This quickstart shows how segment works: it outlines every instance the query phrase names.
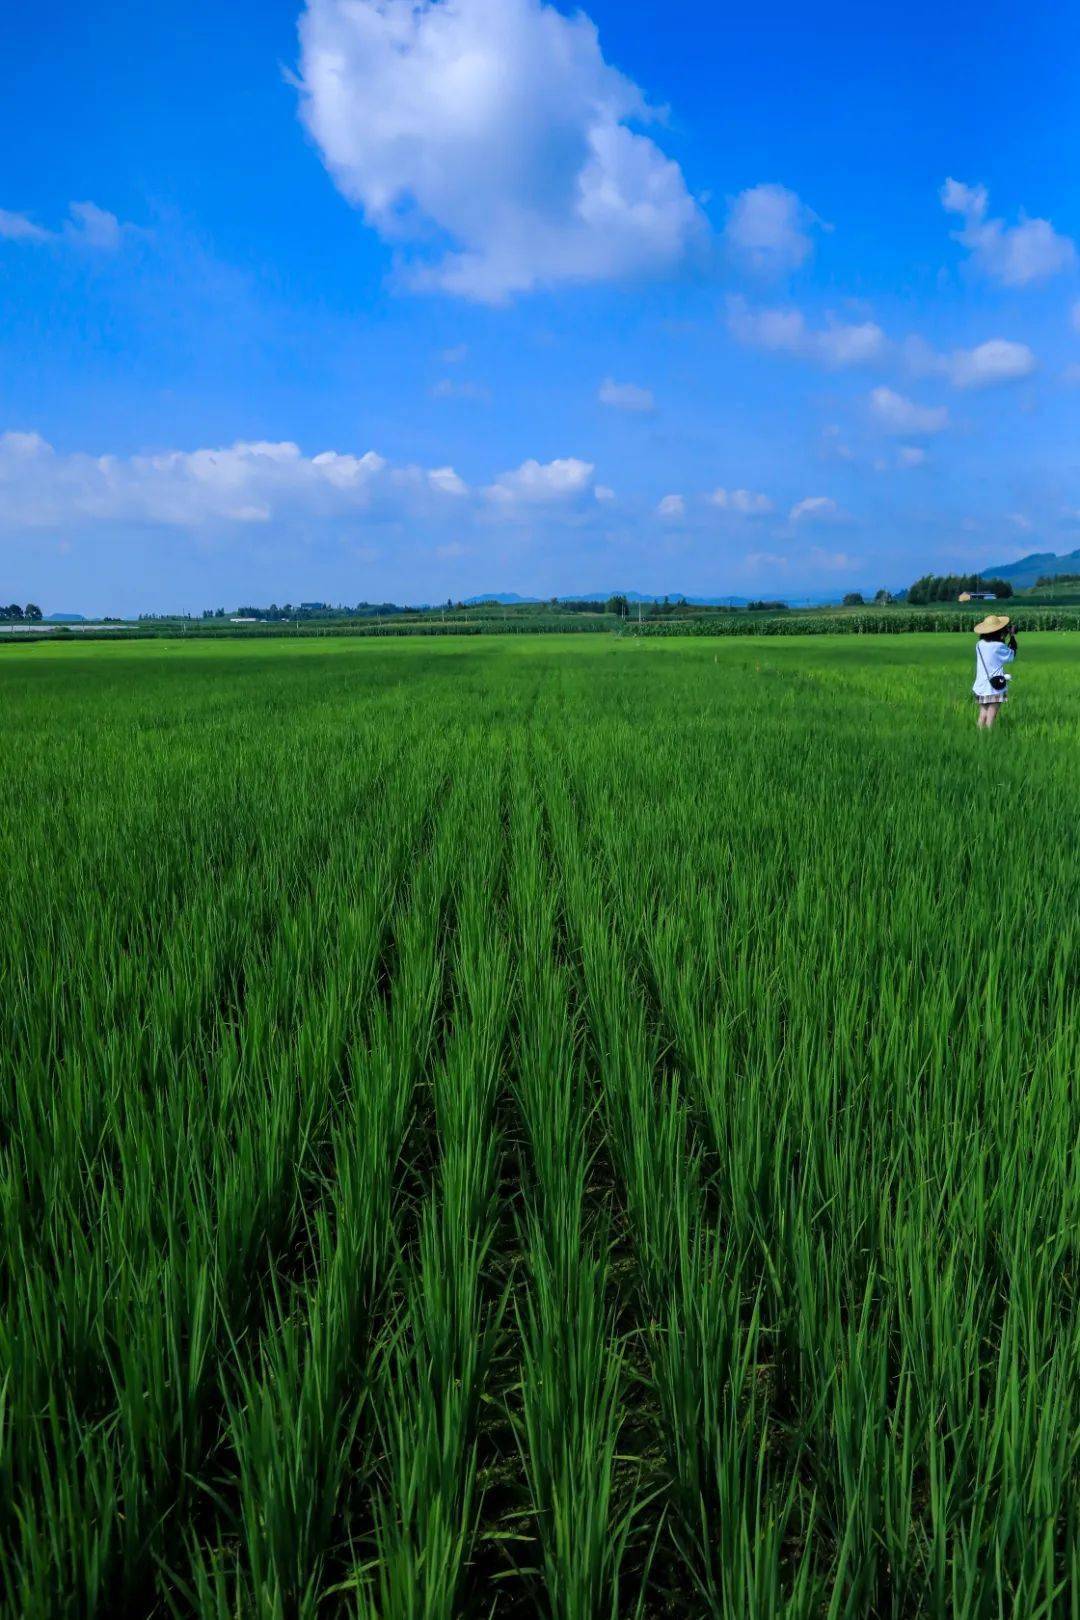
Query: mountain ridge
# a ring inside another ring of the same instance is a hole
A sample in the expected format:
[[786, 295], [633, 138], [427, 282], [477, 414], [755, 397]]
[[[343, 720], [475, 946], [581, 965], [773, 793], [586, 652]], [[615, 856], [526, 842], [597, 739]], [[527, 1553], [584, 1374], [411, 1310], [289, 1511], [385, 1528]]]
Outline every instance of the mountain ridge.
[[[644, 593], [626, 589], [614, 590], [606, 589], [559, 593], [555, 598], [556, 603], [587, 601], [605, 602], [613, 596], [621, 595], [631, 604], [654, 604], [666, 599], [672, 602], [685, 601], [688, 605], [715, 607], [745, 607], [749, 602], [758, 598], [741, 595], [701, 596], [676, 591]], [[543, 605], [550, 597], [525, 596], [512, 592], [492, 592], [474, 595], [464, 599], [463, 605], [470, 606], [492, 603], [502, 606], [523, 605]], [[784, 598], [792, 605], [819, 605], [839, 600], [839, 593], [831, 592]]]
[[1009, 581], [1015, 587], [1023, 588], [1034, 584], [1040, 576], [1061, 573], [1080, 573], [1080, 547], [1069, 553], [1060, 555], [1052, 553], [1033, 553], [1012, 563], [987, 567], [981, 571], [983, 578], [1001, 578]]

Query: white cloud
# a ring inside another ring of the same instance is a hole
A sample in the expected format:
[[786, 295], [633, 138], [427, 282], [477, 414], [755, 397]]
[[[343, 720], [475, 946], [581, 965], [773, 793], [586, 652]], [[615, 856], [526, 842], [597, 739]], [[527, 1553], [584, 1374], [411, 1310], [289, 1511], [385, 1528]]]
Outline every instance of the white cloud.
[[948, 177], [941, 188], [940, 197], [943, 208], [948, 212], [979, 218], [985, 214], [988, 204], [988, 191], [983, 185], [972, 187]]
[[656, 509], [658, 516], [668, 520], [681, 519], [685, 514], [685, 500], [681, 494], [673, 493], [664, 496], [659, 502]]
[[54, 242], [64, 237], [68, 242], [100, 251], [115, 251], [121, 244], [124, 232], [134, 228], [122, 225], [114, 214], [89, 201], [73, 202], [69, 205], [69, 218], [64, 224], [62, 233], [39, 226], [25, 215], [0, 209], [0, 238], [20, 242]]
[[955, 385], [962, 388], [987, 386], [1019, 379], [1031, 374], [1036, 368], [1035, 354], [1026, 344], [1002, 339], [992, 339], [970, 350], [956, 350], [951, 358], [950, 376]]
[[500, 474], [484, 492], [491, 501], [503, 507], [518, 505], [533, 506], [565, 503], [577, 500], [591, 489], [594, 470], [593, 464], [574, 458], [561, 458], [543, 465], [534, 459], [527, 460], [516, 469]]
[[793, 506], [789, 514], [790, 521], [795, 522], [806, 521], [824, 521], [836, 519], [841, 513], [837, 503], [832, 497], [814, 496], [804, 498]]
[[843, 323], [829, 315], [825, 327], [811, 329], [801, 311], [793, 308], [751, 309], [743, 298], [735, 297], [728, 301], [728, 323], [730, 331], [741, 343], [773, 352], [784, 352], [837, 369], [881, 360], [889, 350], [885, 332], [875, 322]]
[[534, 287], [664, 272], [680, 261], [704, 222], [677, 165], [647, 136], [628, 126], [651, 116], [643, 92], [604, 60], [595, 26], [581, 11], [571, 16], [538, 0], [309, 0], [300, 21], [302, 115], [337, 186], [387, 240], [415, 249], [405, 264], [410, 283], [493, 303]]
[[958, 388], [980, 388], [1012, 382], [1032, 374], [1037, 366], [1036, 355], [1025, 343], [999, 338], [990, 339], [971, 349], [957, 349], [948, 354], [940, 354], [920, 338], [908, 338], [904, 351], [908, 369], [914, 375], [942, 375]]
[[962, 216], [963, 227], [952, 234], [955, 239], [968, 248], [975, 266], [989, 277], [1005, 285], [1018, 287], [1051, 277], [1071, 268], [1077, 261], [1076, 247], [1070, 238], [1055, 231], [1050, 221], [1021, 214], [1019, 224], [1007, 227], [1003, 219], [988, 218], [988, 192], [984, 186], [971, 187], [949, 178], [941, 189], [941, 202], [946, 211]]
[[26, 461], [52, 454], [52, 448], [39, 433], [11, 430], [0, 435], [0, 466]]
[[627, 412], [647, 414], [655, 411], [655, 400], [651, 390], [631, 383], [619, 383], [608, 377], [601, 385], [598, 394], [599, 401], [604, 405]]
[[764, 494], [743, 489], [728, 490], [724, 488], [717, 488], [708, 498], [712, 504], [723, 510], [729, 510], [744, 516], [760, 516], [770, 514], [773, 509], [773, 503], [769, 497]]
[[887, 431], [906, 436], [927, 436], [944, 430], [948, 425], [948, 412], [946, 407], [931, 407], [921, 405], [883, 385], [873, 390], [870, 396], [871, 411], [877, 420]]
[[35, 223], [26, 215], [0, 208], [0, 239], [21, 242], [38, 242], [50, 240], [52, 233]]
[[459, 498], [469, 492], [452, 468], [393, 467], [372, 450], [360, 456], [330, 450], [307, 458], [293, 442], [239, 442], [229, 447], [128, 456], [57, 453], [39, 434], [10, 432], [0, 435], [0, 523], [9, 528], [44, 528], [102, 522], [159, 525], [192, 529], [217, 525], [258, 525], [289, 518], [334, 518], [359, 514], [392, 518], [412, 510], [437, 515], [449, 498]]
[[745, 190], [731, 201], [723, 235], [729, 254], [744, 269], [755, 275], [766, 277], [778, 276], [797, 269], [814, 251], [809, 228], [822, 223], [793, 191], [781, 185], [764, 183]]
[[85, 246], [102, 251], [114, 251], [120, 246], [123, 228], [115, 215], [90, 202], [71, 202], [69, 209], [71, 221], [67, 228], [68, 234]]
[[897, 453], [897, 460], [900, 467], [909, 469], [923, 465], [928, 457], [925, 448], [914, 446], [901, 446]]
[[901, 358], [913, 375], [942, 375], [958, 388], [977, 388], [1008, 382], [1031, 374], [1037, 367], [1036, 357], [1027, 344], [995, 337], [971, 349], [958, 349], [949, 354], [938, 353], [922, 337], [909, 337], [902, 346], [892, 343], [876, 321], [844, 322], [829, 313], [824, 327], [812, 328], [801, 311], [794, 307], [754, 309], [740, 296], [728, 301], [728, 327], [734, 337], [746, 345], [777, 353], [787, 353], [835, 370]]
[[428, 481], [432, 488], [443, 493], [458, 496], [464, 496], [469, 493], [467, 484], [460, 477], [450, 465], [432, 470], [428, 473]]
[[1032, 520], [1025, 514], [1018, 512], [1009, 513], [1009, 521], [1018, 529], [1022, 532], [1030, 532], [1034, 526]]
[[594, 490], [595, 499], [599, 502], [606, 503], [616, 500], [616, 491], [608, 486], [601, 485], [597, 485]]

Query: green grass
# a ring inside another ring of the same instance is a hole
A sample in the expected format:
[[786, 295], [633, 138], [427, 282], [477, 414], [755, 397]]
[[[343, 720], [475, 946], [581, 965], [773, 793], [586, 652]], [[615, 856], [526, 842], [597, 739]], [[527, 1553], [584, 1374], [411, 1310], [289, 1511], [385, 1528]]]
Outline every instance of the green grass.
[[699, 640], [516, 637], [455, 641], [26, 646], [0, 659], [4, 1054], [0, 1069], [0, 1613], [6, 1616], [415, 1617], [479, 1616], [1027, 1620], [1080, 1613], [1078, 1236], [1080, 866], [1075, 855], [1080, 689], [1074, 638], [1049, 632], [1024, 645], [1009, 706], [992, 733], [975, 732], [970, 639], [935, 635]]

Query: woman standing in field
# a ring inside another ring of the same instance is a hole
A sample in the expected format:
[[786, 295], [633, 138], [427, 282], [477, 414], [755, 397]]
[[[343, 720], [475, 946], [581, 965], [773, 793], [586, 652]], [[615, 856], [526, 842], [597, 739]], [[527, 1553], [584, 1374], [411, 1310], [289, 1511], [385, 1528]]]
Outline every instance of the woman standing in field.
[[978, 640], [976, 648], [976, 677], [972, 691], [978, 702], [978, 727], [988, 729], [994, 724], [999, 708], [1007, 699], [1007, 683], [1011, 677], [1004, 672], [1004, 666], [1015, 658], [1017, 647], [1016, 636], [1006, 615], [989, 615], [974, 626]]

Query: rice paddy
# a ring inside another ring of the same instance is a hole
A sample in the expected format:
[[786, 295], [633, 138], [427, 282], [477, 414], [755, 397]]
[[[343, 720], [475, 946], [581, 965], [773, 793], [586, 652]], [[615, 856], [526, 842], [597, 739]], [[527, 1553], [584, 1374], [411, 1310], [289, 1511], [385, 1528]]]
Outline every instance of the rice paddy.
[[837, 1620], [1080, 1616], [1080, 1310], [1078, 727], [1080, 680], [1071, 636], [1025, 641], [1008, 710], [991, 734], [975, 731], [970, 639], [937, 635], [680, 642], [600, 638], [11, 648], [0, 659], [4, 725], [0, 1100], [0, 1613], [6, 1616], [536, 1617], [709, 1616]]

